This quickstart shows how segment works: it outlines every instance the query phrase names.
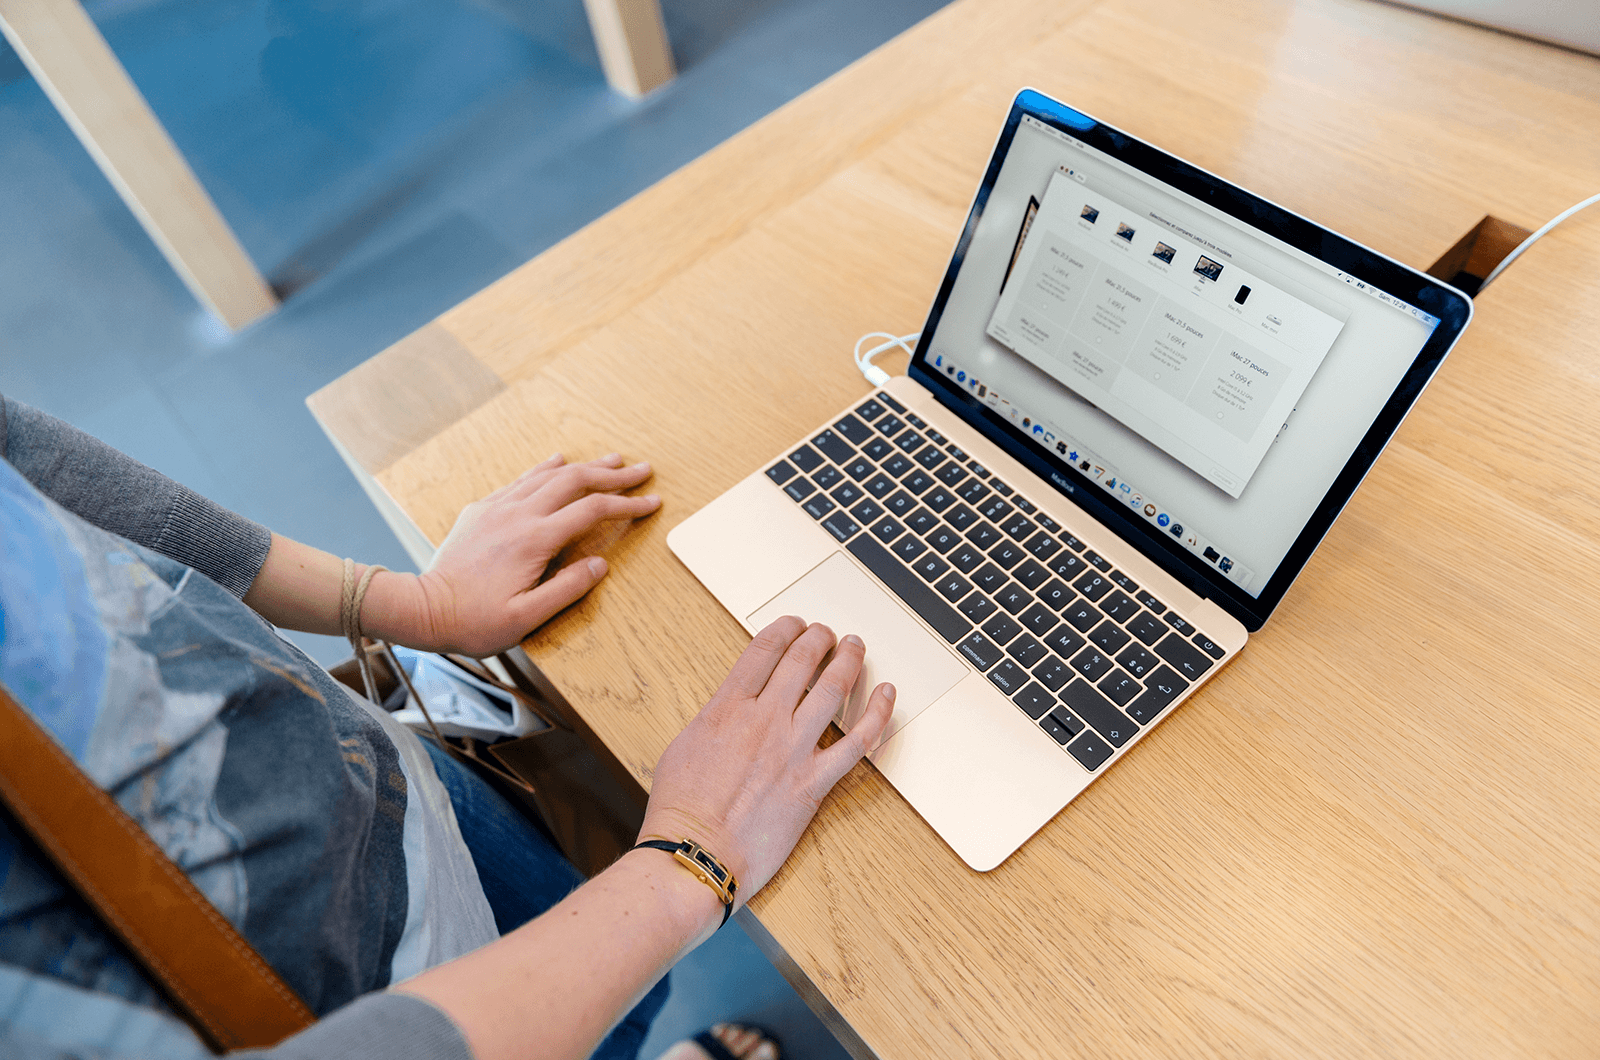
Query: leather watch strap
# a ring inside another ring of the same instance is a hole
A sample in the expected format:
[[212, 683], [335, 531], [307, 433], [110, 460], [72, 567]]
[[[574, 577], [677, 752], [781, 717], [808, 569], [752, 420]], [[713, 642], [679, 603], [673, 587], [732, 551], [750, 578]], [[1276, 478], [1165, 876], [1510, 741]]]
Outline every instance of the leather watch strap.
[[718, 929], [726, 924], [734, 907], [738, 886], [737, 879], [720, 860], [695, 842], [687, 839], [676, 842], [663, 839], [646, 839], [638, 842], [633, 849], [647, 848], [672, 853], [678, 862], [713, 890], [724, 905], [724, 914]]
[[0, 795], [12, 814], [118, 938], [127, 946], [211, 1047], [220, 1050], [269, 1047], [316, 1021], [314, 1014], [131, 817], [108, 796], [5, 689], [0, 686]]

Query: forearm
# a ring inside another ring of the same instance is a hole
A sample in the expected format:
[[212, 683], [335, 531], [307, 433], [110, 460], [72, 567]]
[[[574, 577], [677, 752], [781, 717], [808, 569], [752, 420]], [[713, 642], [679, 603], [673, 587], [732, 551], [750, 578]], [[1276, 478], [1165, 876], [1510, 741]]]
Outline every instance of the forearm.
[[722, 905], [710, 888], [687, 872], [666, 851], [632, 851], [542, 916], [488, 946], [425, 973], [395, 988], [434, 1003], [464, 1031], [477, 1060], [578, 1059], [589, 1055], [603, 1037], [676, 960], [710, 935], [722, 919]]
[[[312, 633], [342, 635], [340, 611], [343, 576], [343, 560], [329, 553], [274, 533], [266, 559], [243, 601], [276, 626]], [[433, 648], [429, 634], [425, 593], [416, 574], [382, 571], [373, 576], [362, 604], [361, 626], [366, 635], [420, 648]], [[357, 563], [355, 573], [358, 582], [367, 566]]]

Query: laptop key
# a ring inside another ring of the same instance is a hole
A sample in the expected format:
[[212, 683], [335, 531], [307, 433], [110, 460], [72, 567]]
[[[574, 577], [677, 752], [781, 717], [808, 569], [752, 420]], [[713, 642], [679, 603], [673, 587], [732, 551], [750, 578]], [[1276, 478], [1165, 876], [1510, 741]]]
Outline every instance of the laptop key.
[[1013, 510], [1011, 505], [999, 496], [990, 498], [977, 508], [985, 518], [997, 523], [1006, 518]]
[[953, 566], [965, 574], [969, 574], [983, 562], [984, 557], [982, 553], [968, 544], [963, 544], [947, 556]]
[[1041, 531], [1025, 543], [1025, 549], [1041, 561], [1047, 561], [1062, 548], [1061, 544], [1045, 532]]
[[959, 531], [964, 532], [979, 518], [968, 506], [959, 504], [944, 514], [945, 519]]
[[1141, 613], [1126, 624], [1126, 628], [1140, 641], [1147, 645], [1155, 643], [1164, 633], [1166, 628], [1158, 618], [1146, 611]]
[[1139, 591], [1139, 585], [1125, 574], [1119, 570], [1115, 570], [1111, 572], [1111, 580], [1122, 589], [1129, 593], [1135, 593]]
[[842, 473], [835, 467], [825, 463], [815, 471], [811, 476], [820, 488], [826, 490], [830, 489], [843, 478]]
[[966, 539], [974, 544], [978, 548], [987, 550], [991, 545], [1000, 540], [1000, 534], [994, 527], [987, 523], [980, 521], [971, 527], [966, 533]]
[[1008, 497], [1014, 493], [1014, 489], [1002, 480], [991, 477], [989, 481], [990, 486], [998, 493], [1003, 496]]
[[920, 495], [934, 485], [934, 479], [921, 469], [916, 469], [902, 479], [901, 483], [904, 488], [913, 494]]
[[1091, 772], [1098, 770], [1113, 754], [1113, 749], [1091, 731], [1086, 731], [1067, 745], [1067, 751], [1087, 770]]
[[853, 415], [847, 414], [833, 425], [836, 432], [855, 446], [860, 446], [873, 439], [874, 433], [867, 425]]
[[929, 444], [917, 453], [914, 459], [925, 469], [931, 472], [937, 469], [943, 463], [945, 458], [941, 449], [935, 444]]
[[1120, 670], [1114, 670], [1098, 683], [1096, 687], [1119, 707], [1125, 706], [1138, 694], [1142, 691], [1142, 686], [1132, 677]]
[[1097, 601], [1110, 590], [1110, 584], [1105, 578], [1090, 571], [1074, 582], [1074, 587], [1086, 597], [1092, 601]]
[[1004, 613], [997, 613], [980, 627], [985, 634], [998, 644], [1004, 645], [1014, 638], [1021, 630], [1021, 626]]
[[1073, 675], [1073, 671], [1063, 661], [1051, 655], [1032, 669], [1032, 674], [1047, 689], [1054, 692], [1061, 688]]
[[1019, 692], [1028, 681], [1027, 672], [1008, 659], [1001, 662], [988, 672], [987, 676], [1002, 692], [1009, 696]]
[[840, 504], [846, 506], [853, 505], [865, 495], [859, 486], [847, 481], [831, 491], [831, 495]]
[[895, 453], [887, 460], [882, 463], [883, 471], [897, 479], [916, 468], [915, 464], [901, 454]]
[[1075, 598], [1075, 593], [1067, 586], [1059, 580], [1051, 579], [1043, 588], [1038, 591], [1039, 599], [1050, 607], [1058, 611]]
[[936, 512], [942, 512], [954, 502], [954, 496], [942, 486], [937, 486], [923, 497], [923, 503]]
[[1157, 661], [1155, 657], [1136, 644], [1132, 644], [1117, 657], [1117, 662], [1127, 669], [1135, 678], [1143, 678], [1155, 668]]
[[857, 535], [846, 548], [891, 590], [950, 644], [958, 643], [971, 629], [971, 624], [868, 535]]
[[1059, 743], [1065, 745], [1075, 736], [1086, 729], [1085, 724], [1068, 710], [1061, 706], [1057, 706], [1040, 720], [1040, 725]]
[[1181, 676], [1189, 681], [1194, 681], [1212, 667], [1212, 660], [1186, 641], [1178, 633], [1172, 633], [1155, 646], [1155, 652], [1170, 665]]
[[930, 439], [937, 444], [943, 446], [948, 442], [948, 439], [935, 429], [927, 427], [927, 434]]
[[1064, 659], [1069, 659], [1086, 644], [1086, 639], [1067, 625], [1060, 625], [1043, 638], [1045, 644], [1058, 654]]
[[1019, 510], [1027, 514], [1033, 514], [1037, 509], [1031, 502], [1020, 496], [1018, 496], [1013, 500]]
[[860, 525], [850, 518], [849, 514], [841, 510], [834, 513], [823, 521], [823, 525], [841, 542], [848, 540], [860, 530]]
[[892, 550], [908, 565], [914, 561], [927, 550], [927, 546], [917, 535], [907, 534], [895, 542]]
[[914, 453], [924, 444], [925, 439], [914, 430], [908, 430], [894, 439], [894, 444], [906, 454]]
[[1119, 651], [1129, 640], [1128, 634], [1111, 621], [1107, 620], [1095, 628], [1088, 636], [1089, 641], [1109, 655]]
[[1055, 698], [1037, 682], [1031, 682], [1013, 697], [1013, 701], [1030, 717], [1037, 720], [1057, 704]]
[[946, 451], [950, 454], [952, 458], [963, 463], [968, 459], [968, 455], [961, 449], [957, 445], [952, 442], [946, 446]]
[[1076, 577], [1087, 568], [1084, 563], [1078, 556], [1066, 553], [1057, 556], [1048, 563], [1051, 570], [1062, 579], [1070, 580]]
[[935, 583], [936, 590], [952, 603], [958, 602], [970, 593], [972, 589], [972, 585], [955, 572], [948, 572]]
[[1037, 529], [1036, 525], [1024, 515], [1018, 513], [1001, 525], [1001, 529], [1014, 539], [1020, 542], [1026, 539]]
[[889, 441], [881, 437], [876, 437], [862, 447], [862, 452], [875, 461], [880, 461], [897, 452]]
[[912, 569], [926, 581], [933, 582], [949, 569], [949, 565], [941, 558], [935, 554], [926, 553], [912, 564]]
[[1158, 616], [1164, 612], [1166, 608], [1162, 602], [1147, 591], [1141, 591], [1136, 594], [1136, 597], [1142, 605]]
[[1140, 605], [1123, 591], [1117, 590], [1107, 595], [1100, 603], [1101, 610], [1119, 623], [1124, 622], [1131, 618], [1141, 610]]
[[1067, 547], [1075, 552], [1081, 552], [1085, 549], [1085, 544], [1070, 533], [1062, 533], [1060, 536], [1062, 541]]
[[1020, 616], [1021, 623], [1037, 636], [1042, 638], [1052, 630], [1059, 622], [1055, 614], [1041, 603], [1035, 603]]
[[1093, 550], [1084, 553], [1084, 558], [1090, 565], [1103, 572], [1109, 572], [1112, 564]]
[[1165, 622], [1179, 633], [1187, 636], [1196, 632], [1195, 627], [1188, 623], [1174, 612], [1165, 616]]
[[1190, 639], [1214, 659], [1220, 659], [1225, 655], [1225, 650], [1201, 633], [1197, 633]]
[[942, 555], [948, 553], [960, 540], [959, 536], [952, 529], [942, 526], [936, 526], [933, 531], [926, 535], [925, 540], [934, 551]]
[[811, 444], [828, 458], [839, 464], [847, 463], [855, 454], [855, 447], [833, 430], [828, 429], [811, 439]]
[[869, 422], [875, 419], [885, 411], [884, 407], [875, 400], [870, 399], [855, 409], [856, 414]]
[[876, 471], [876, 467], [868, 460], [859, 456], [844, 465], [845, 473], [854, 481], [861, 482]]
[[1099, 622], [1102, 617], [1099, 611], [1086, 601], [1076, 597], [1074, 602], [1063, 611], [1062, 618], [1080, 632], [1085, 633]]
[[1148, 725], [1189, 685], [1172, 670], [1164, 666], [1156, 670], [1145, 683], [1145, 691], [1127, 709], [1127, 713], [1138, 723]]
[[936, 477], [947, 486], [953, 488], [966, 479], [967, 475], [958, 458], [948, 463], [936, 471]]
[[874, 501], [866, 499], [851, 509], [851, 514], [864, 525], [871, 525], [884, 515], [884, 510]]
[[900, 433], [906, 426], [905, 422], [892, 414], [877, 421], [873, 426], [884, 435], [891, 438]]
[[1009, 654], [1025, 667], [1032, 667], [1048, 656], [1048, 650], [1035, 638], [1030, 634], [1024, 633], [1011, 643], [1007, 650]]
[[1004, 573], [992, 564], [986, 564], [974, 576], [976, 582], [985, 592], [992, 595], [999, 589], [1006, 584], [1007, 578]]
[[1020, 547], [1009, 541], [1003, 541], [998, 545], [990, 550], [989, 554], [996, 564], [1007, 570], [1017, 565], [1026, 556]]
[[884, 392], [879, 392], [876, 396], [878, 400], [894, 411], [902, 413], [906, 412], [905, 407], [897, 400], [890, 395]]
[[802, 478], [789, 483], [783, 490], [796, 502], [802, 501], [816, 490], [814, 484], [807, 479]]
[[975, 460], [972, 460], [967, 463], [967, 469], [980, 479], [988, 479], [991, 473], [982, 465]]
[[884, 504], [888, 512], [903, 519], [916, 509], [916, 500], [904, 491], [900, 491], [885, 499]]
[[821, 520], [836, 508], [835, 503], [825, 495], [817, 494], [806, 500], [802, 506], [805, 511], [815, 519]]
[[886, 545], [896, 540], [904, 531], [904, 527], [891, 517], [884, 517], [872, 525], [871, 533]]
[[874, 497], [881, 500], [895, 489], [896, 483], [892, 479], [880, 472], [872, 477], [864, 484], [864, 488]]
[[1061, 692], [1062, 702], [1082, 718], [1113, 746], [1120, 747], [1141, 728], [1109, 701], [1096, 689], [1080, 678], [1076, 679]]
[[1031, 596], [1020, 586], [1012, 581], [994, 594], [994, 601], [1010, 614], [1015, 615], [1022, 611], [1031, 601]]
[[974, 504], [979, 502], [990, 493], [988, 488], [980, 479], [972, 478], [957, 489], [957, 495], [969, 503]]
[[920, 535], [925, 535], [939, 525], [939, 520], [924, 508], [918, 507], [915, 511], [905, 517], [905, 521], [910, 529]]
[[1059, 524], [1046, 514], [1040, 513], [1036, 518], [1042, 528], [1051, 533], [1058, 532], [1061, 528]]
[[1071, 660], [1071, 664], [1077, 672], [1092, 681], [1097, 680], [1105, 675], [1112, 668], [1112, 664], [1096, 647], [1090, 646], [1085, 648]]
[[822, 463], [822, 457], [807, 445], [802, 445], [788, 456], [791, 462], [802, 471], [808, 473]]
[[927, 423], [914, 413], [906, 412], [904, 414], [907, 420], [914, 426], [919, 429], [927, 429]]
[[1029, 559], [1024, 562], [1013, 571], [1013, 576], [1031, 591], [1037, 591], [1050, 577], [1049, 572], [1033, 560]]
[[974, 623], [981, 623], [990, 617], [996, 610], [995, 605], [979, 592], [972, 592], [958, 604], [958, 609]]
[[766, 475], [775, 483], [781, 485], [790, 479], [797, 473], [795, 468], [787, 460], [781, 460], [766, 471]]

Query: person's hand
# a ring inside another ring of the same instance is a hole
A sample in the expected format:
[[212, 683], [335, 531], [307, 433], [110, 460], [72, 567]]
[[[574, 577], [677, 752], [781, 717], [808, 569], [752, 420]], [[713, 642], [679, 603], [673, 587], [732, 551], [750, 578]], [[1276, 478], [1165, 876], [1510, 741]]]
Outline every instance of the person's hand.
[[410, 645], [477, 656], [489, 655], [515, 645], [532, 630], [587, 593], [607, 573], [607, 562], [598, 556], [575, 558], [541, 583], [549, 564], [565, 546], [606, 520], [638, 519], [659, 509], [658, 496], [626, 497], [615, 493], [641, 485], [652, 473], [647, 462], [624, 467], [616, 453], [590, 462], [567, 465], [559, 453], [521, 475], [510, 484], [464, 508], [431, 565], [418, 579], [423, 602], [416, 635], [403, 640]]
[[851, 730], [826, 749], [818, 749], [819, 737], [851, 691], [862, 669], [866, 648], [858, 636], [846, 635], [808, 694], [805, 687], [836, 642], [830, 629], [790, 616], [776, 620], [754, 638], [715, 695], [664, 752], [656, 768], [641, 836], [696, 840], [729, 868], [739, 881], [738, 900], [744, 902], [770, 880], [787, 857], [829, 791], [880, 739], [892, 714], [895, 691], [887, 682], [874, 688], [864, 714]]

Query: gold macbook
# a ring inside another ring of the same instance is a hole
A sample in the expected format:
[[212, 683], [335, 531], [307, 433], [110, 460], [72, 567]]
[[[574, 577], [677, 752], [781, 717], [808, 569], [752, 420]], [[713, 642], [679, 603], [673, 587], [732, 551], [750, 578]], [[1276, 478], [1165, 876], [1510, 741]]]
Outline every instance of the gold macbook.
[[1472, 306], [1463, 294], [1041, 94], [1024, 90], [1014, 102], [904, 378], [868, 369], [879, 385], [671, 531], [669, 547], [751, 633], [786, 613], [860, 635], [868, 646], [866, 668], [841, 723], [852, 724], [877, 682], [893, 681], [899, 692], [886, 738], [868, 758], [970, 867], [985, 871], [999, 864], [1233, 658], [1270, 614], [1469, 320]]

